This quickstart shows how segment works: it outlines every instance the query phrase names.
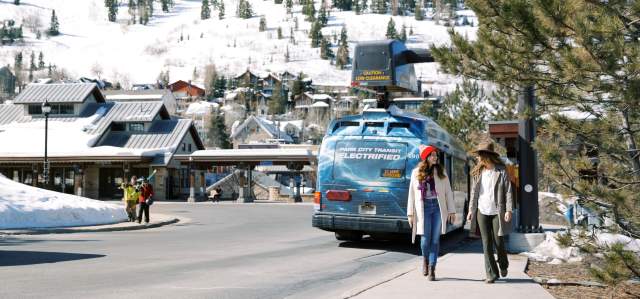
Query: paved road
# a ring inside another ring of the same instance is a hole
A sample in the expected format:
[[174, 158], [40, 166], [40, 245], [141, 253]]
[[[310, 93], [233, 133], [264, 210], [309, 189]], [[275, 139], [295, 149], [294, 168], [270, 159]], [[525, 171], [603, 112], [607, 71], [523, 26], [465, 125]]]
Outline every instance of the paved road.
[[[415, 257], [418, 253], [417, 248], [404, 243], [377, 242], [369, 239], [359, 243], [339, 242], [334, 239], [333, 234], [310, 227], [311, 205], [264, 204], [158, 203], [152, 207], [152, 218], [154, 211], [191, 219], [181, 223], [159, 228], [136, 231], [0, 237], [0, 298], [46, 297], [51, 298], [302, 298], [318, 298], [337, 297], [357, 285], [365, 286], [371, 283], [371, 277], [392, 269], [394, 264]], [[443, 245], [445, 251], [455, 246], [463, 237], [458, 233], [445, 238]]]

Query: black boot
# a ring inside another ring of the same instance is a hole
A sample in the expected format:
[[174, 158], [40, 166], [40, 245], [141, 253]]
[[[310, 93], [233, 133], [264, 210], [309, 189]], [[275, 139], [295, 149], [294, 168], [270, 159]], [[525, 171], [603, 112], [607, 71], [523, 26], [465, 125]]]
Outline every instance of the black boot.
[[423, 276], [427, 276], [428, 275], [429, 263], [428, 258], [423, 258], [423, 265], [422, 270]]
[[434, 281], [436, 280], [435, 271], [435, 266], [433, 265], [429, 267], [429, 271], [427, 279], [430, 281]]

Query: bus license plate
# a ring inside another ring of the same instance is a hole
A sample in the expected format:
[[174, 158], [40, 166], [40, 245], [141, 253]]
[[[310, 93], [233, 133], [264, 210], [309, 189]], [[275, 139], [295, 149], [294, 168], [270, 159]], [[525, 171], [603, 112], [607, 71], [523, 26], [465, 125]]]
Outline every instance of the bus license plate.
[[375, 215], [376, 213], [376, 206], [373, 204], [366, 203], [359, 206], [359, 214], [371, 215]]

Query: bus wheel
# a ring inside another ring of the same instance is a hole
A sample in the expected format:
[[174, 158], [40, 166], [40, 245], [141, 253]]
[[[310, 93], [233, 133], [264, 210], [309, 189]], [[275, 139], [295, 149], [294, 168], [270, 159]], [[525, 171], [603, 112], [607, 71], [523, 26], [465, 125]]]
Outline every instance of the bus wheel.
[[335, 234], [335, 238], [340, 241], [355, 241], [353, 242], [360, 241], [362, 238], [363, 234], [362, 232], [354, 231], [336, 231]]

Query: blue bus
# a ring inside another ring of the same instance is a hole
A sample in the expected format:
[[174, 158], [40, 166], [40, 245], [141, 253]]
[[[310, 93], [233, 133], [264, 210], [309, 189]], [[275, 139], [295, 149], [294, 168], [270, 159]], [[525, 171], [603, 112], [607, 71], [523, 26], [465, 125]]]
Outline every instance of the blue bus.
[[469, 176], [468, 159], [465, 151], [455, 139], [429, 118], [419, 114], [403, 111], [394, 106], [387, 109], [366, 109], [362, 114], [347, 116], [333, 121], [329, 124], [320, 149], [318, 159], [318, 174], [314, 205], [315, 211], [312, 218], [312, 225], [323, 230], [334, 232], [337, 240], [359, 241], [363, 235], [369, 235], [374, 238], [411, 233], [407, 218], [407, 197], [411, 173], [419, 162], [419, 145], [423, 144], [436, 146], [451, 182], [455, 199], [456, 213], [456, 223], [447, 224], [447, 232], [461, 228], [465, 225], [470, 181]]

